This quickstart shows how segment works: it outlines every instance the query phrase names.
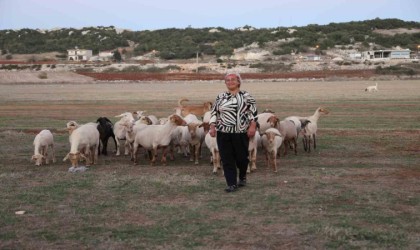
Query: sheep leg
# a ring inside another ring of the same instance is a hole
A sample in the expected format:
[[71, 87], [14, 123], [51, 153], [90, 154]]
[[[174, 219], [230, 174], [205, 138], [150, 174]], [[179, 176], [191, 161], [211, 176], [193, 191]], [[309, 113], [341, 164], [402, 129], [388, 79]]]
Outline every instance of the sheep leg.
[[[107, 155], [107, 150], [108, 138], [106, 138], [104, 139], [102, 145], [103, 143], [102, 153], [103, 155]], [[99, 148], [98, 146], [98, 150], [99, 152]]]
[[212, 170], [213, 174], [216, 174], [217, 172], [218, 166], [217, 157], [216, 153], [217, 154], [216, 150], [213, 148], [211, 153], [212, 155], [212, 156], [213, 172]]
[[198, 158], [199, 160], [200, 154], [200, 144], [194, 146], [195, 148], [195, 164], [198, 165], [199, 163]]
[[129, 146], [130, 148], [130, 144], [126, 139], [125, 146], [124, 144], [125, 148], [124, 155], [129, 155], [129, 150], [130, 152]]
[[316, 146], [316, 136], [317, 135], [313, 134], [313, 147], [315, 150]]
[[271, 152], [270, 154], [270, 158], [271, 164], [273, 168], [273, 171], [276, 172], [277, 172], [276, 159], [276, 152]]
[[174, 148], [175, 146], [171, 143], [169, 147], [169, 153], [171, 162], [172, 161], [174, 161], [174, 157], [175, 159], [174, 154]]
[[162, 146], [162, 156], [161, 161], [162, 165], [166, 166], [167, 164], [166, 156], [167, 154], [167, 146]]
[[51, 147], [52, 157], [52, 162], [55, 163], [56, 162], [55, 151], [54, 144], [51, 144], [50, 147]]
[[297, 154], [297, 138], [294, 138], [293, 142], [294, 144], [294, 150], [296, 156]]
[[43, 157], [41, 163], [41, 165], [44, 165], [49, 164], [48, 156], [47, 154], [47, 150], [46, 146], [41, 146], [40, 150], [41, 154]]
[[[289, 141], [288, 140], [283, 144], [284, 150], [283, 155], [286, 156], [287, 154], [287, 148], [291, 146], [289, 145], [291, 145]], [[280, 150], [279, 151], [280, 153]], [[279, 155], [280, 157], [280, 154]]]
[[97, 145], [93, 146], [92, 150], [91, 150], [93, 155], [92, 156], [93, 160], [93, 164], [97, 164], [98, 157], [98, 153], [96, 152], [98, 152], [99, 142]]
[[102, 139], [100, 139], [98, 150], [98, 155], [102, 154], [101, 153], [101, 145], [103, 145]]
[[307, 150], [307, 137], [305, 134], [302, 139], [302, 142], [304, 147], [304, 151], [307, 152], [308, 148]]
[[153, 147], [152, 152], [152, 158], [150, 164], [153, 166], [155, 164], [157, 153], [157, 147]]
[[116, 144], [116, 156], [119, 156], [120, 154], [120, 141], [117, 137]]
[[138, 144], [135, 143], [133, 149], [132, 158], [134, 166], [135, 165], [137, 164], [137, 156]]
[[255, 147], [249, 154], [250, 156], [250, 163], [248, 167], [248, 170], [250, 167], [250, 171], [253, 171], [257, 169], [256, 166], [256, 162], [257, 152]]
[[308, 153], [312, 152], [311, 151], [311, 146], [312, 136], [308, 136]]
[[[195, 146], [190, 143], [189, 146], [189, 150], [190, 152], [194, 152], [195, 153], [194, 147]], [[190, 153], [190, 157], [189, 161], [194, 161], [194, 154], [192, 153]]]

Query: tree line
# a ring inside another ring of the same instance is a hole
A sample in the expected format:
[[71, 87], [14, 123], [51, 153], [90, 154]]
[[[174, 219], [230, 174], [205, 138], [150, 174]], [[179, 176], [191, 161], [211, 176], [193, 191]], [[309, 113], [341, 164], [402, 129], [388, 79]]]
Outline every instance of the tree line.
[[272, 48], [275, 55], [288, 54], [292, 52], [305, 52], [308, 48], [318, 46], [322, 51], [337, 45], [351, 45], [359, 42], [367, 48], [371, 42], [378, 48], [390, 48], [396, 45], [416, 51], [420, 38], [420, 33], [406, 33], [389, 36], [373, 32], [377, 29], [395, 29], [399, 28], [420, 29], [420, 22], [408, 22], [397, 19], [381, 19], [377, 18], [372, 20], [342, 23], [331, 23], [327, 25], [312, 24], [301, 27], [284, 27], [255, 29], [247, 25], [239, 29], [227, 29], [220, 27], [198, 29], [189, 27], [184, 29], [171, 28], [158, 30], [130, 31], [117, 32], [114, 26], [105, 27], [101, 26], [95, 27], [88, 27], [80, 29], [66, 28], [55, 30], [43, 31], [30, 29], [10, 30], [0, 30], [0, 48], [2, 54], [19, 54], [55, 52], [67, 53], [67, 49], [71, 49], [75, 47], [93, 50], [93, 54], [106, 50], [114, 50], [118, 48], [129, 46], [129, 41], [136, 44], [132, 56], [143, 55], [154, 50], [161, 59], [183, 59], [194, 58], [197, 54], [204, 55], [213, 55], [218, 57], [232, 54], [233, 50], [256, 42], [263, 49], [272, 42], [283, 41]]

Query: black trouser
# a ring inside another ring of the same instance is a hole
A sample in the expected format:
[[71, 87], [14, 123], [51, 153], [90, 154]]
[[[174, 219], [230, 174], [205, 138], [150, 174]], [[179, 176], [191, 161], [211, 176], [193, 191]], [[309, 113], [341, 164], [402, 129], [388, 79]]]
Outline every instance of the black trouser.
[[239, 180], [246, 180], [246, 173], [249, 161], [248, 156], [249, 154], [248, 149], [249, 141], [248, 137], [246, 133], [225, 133], [218, 131], [217, 134], [217, 143], [223, 167], [224, 173], [225, 178], [228, 186], [237, 185], [237, 167], [239, 170]]

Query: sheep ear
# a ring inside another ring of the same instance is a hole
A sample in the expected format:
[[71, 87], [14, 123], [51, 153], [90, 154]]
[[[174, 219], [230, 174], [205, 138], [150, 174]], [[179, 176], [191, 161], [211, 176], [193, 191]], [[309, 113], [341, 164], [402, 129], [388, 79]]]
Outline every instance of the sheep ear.
[[84, 154], [80, 153], [80, 157], [84, 159], [85, 160], [87, 160], [87, 158]]
[[63, 158], [63, 162], [64, 162], [68, 159], [69, 155], [69, 153]]

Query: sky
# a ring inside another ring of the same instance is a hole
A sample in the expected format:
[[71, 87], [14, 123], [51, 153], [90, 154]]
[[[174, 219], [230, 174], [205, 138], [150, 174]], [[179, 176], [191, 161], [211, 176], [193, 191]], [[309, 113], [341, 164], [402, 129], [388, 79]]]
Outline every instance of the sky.
[[382, 19], [395, 18], [403, 20], [420, 22], [420, 0], [276, 0], [213, 0], [209, 1], [201, 0], [120, 0], [116, 1], [104, 0], [0, 0], [0, 30], [29, 28], [34, 29], [77, 28], [103, 26], [113, 26], [117, 28], [129, 29], [133, 31], [166, 29], [167, 28], [199, 28], [220, 27], [231, 29], [242, 27], [248, 25], [255, 28], [298, 27], [314, 24], [322, 25], [354, 21], [363, 21], [378, 18]]

